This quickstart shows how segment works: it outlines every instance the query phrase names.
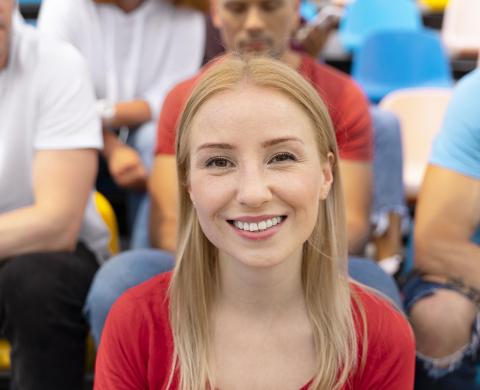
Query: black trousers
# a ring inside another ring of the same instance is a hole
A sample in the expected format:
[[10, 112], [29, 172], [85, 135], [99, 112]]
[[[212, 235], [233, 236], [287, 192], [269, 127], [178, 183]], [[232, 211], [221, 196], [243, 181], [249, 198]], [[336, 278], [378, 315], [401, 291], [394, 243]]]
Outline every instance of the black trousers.
[[10, 341], [12, 348], [11, 390], [75, 390], [83, 388], [87, 325], [82, 313], [84, 302], [92, 279], [98, 267], [95, 257], [83, 244], [79, 244], [74, 252], [37, 253], [19, 256], [0, 261], [0, 333]]

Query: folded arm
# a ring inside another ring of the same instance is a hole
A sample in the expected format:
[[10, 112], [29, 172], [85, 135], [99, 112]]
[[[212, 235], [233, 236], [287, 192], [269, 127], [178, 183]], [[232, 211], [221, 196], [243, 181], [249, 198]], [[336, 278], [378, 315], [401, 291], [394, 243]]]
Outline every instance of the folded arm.
[[349, 254], [361, 254], [369, 235], [369, 224], [370, 206], [372, 194], [372, 168], [370, 162], [366, 162], [345, 160], [340, 160], [340, 169], [345, 200]]
[[163, 155], [157, 155], [154, 161], [151, 175], [149, 181], [149, 190], [151, 197], [150, 232], [150, 241], [154, 247], [172, 252], [175, 252], [176, 242], [177, 182], [175, 155], [161, 154]]
[[415, 237], [415, 259], [416, 267], [426, 273], [445, 278], [453, 278], [460, 279], [469, 286], [480, 289], [480, 246], [471, 241], [472, 236], [480, 224], [480, 180], [463, 175], [451, 170], [429, 164], [420, 192], [416, 210]]

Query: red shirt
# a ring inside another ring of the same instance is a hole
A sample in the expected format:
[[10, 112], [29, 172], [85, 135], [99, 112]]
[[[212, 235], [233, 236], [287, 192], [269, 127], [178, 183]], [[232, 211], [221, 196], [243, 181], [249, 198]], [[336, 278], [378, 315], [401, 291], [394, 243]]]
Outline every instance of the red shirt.
[[[113, 306], [106, 322], [97, 357], [95, 380], [95, 390], [164, 390], [168, 381], [172, 361], [173, 347], [173, 340], [169, 322], [167, 290], [170, 282], [171, 273], [164, 273], [127, 291]], [[415, 346], [412, 331], [406, 319], [385, 300], [352, 284], [363, 304], [367, 321], [368, 344], [366, 364], [364, 370], [360, 370], [352, 375], [352, 380], [342, 390], [413, 390], [415, 355]], [[177, 390], [176, 378], [172, 390]], [[309, 386], [308, 382], [301, 390], [307, 390]], [[362, 335], [361, 330], [357, 329], [357, 334]], [[354, 309], [358, 317], [358, 310]]]
[[[341, 158], [346, 160], [363, 161], [371, 161], [373, 156], [373, 135], [372, 124], [367, 100], [360, 89], [350, 77], [329, 66], [317, 62], [312, 58], [306, 55], [301, 55], [301, 63], [299, 71], [315, 88], [327, 106], [335, 129], [337, 141]], [[192, 90], [202, 73], [201, 72], [195, 76], [181, 83], [172, 89], [165, 99], [158, 124], [155, 154], [175, 154], [175, 140], [177, 125], [182, 110]]]

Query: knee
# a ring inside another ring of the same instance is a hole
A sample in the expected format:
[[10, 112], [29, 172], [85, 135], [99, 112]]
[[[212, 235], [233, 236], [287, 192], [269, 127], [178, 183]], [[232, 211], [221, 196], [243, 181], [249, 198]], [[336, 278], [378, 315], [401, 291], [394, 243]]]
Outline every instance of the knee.
[[160, 273], [168, 271], [173, 267], [174, 260], [172, 255], [162, 251], [147, 249], [126, 251], [110, 259], [103, 265], [94, 277], [87, 299], [86, 306], [86, 311], [90, 317], [109, 310], [112, 305], [119, 296], [128, 289]]
[[476, 308], [472, 302], [465, 297], [458, 293], [450, 290], [443, 289], [438, 291], [433, 295], [419, 300], [412, 308], [410, 312], [410, 320], [415, 334], [418, 351], [425, 356], [438, 359], [449, 356], [460, 350], [465, 346], [469, 344], [471, 338], [472, 326], [476, 316]]

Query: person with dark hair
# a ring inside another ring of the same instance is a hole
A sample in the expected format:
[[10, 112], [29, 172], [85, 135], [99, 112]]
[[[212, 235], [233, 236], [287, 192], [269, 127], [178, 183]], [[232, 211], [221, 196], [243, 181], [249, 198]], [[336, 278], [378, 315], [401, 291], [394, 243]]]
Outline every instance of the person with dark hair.
[[[148, 176], [152, 163], [158, 116], [165, 96], [176, 83], [195, 73], [202, 64], [205, 35], [205, 21], [203, 15], [196, 10], [177, 6], [169, 0], [43, 0], [37, 26], [42, 32], [70, 43], [77, 48], [86, 60], [90, 76], [95, 88], [98, 114], [102, 121], [104, 143], [103, 156], [114, 183], [127, 191], [128, 222], [131, 227], [131, 248], [148, 248], [148, 206], [145, 194]], [[108, 176], [102, 169], [99, 184], [103, 185]]]

